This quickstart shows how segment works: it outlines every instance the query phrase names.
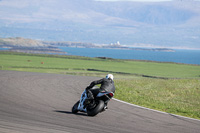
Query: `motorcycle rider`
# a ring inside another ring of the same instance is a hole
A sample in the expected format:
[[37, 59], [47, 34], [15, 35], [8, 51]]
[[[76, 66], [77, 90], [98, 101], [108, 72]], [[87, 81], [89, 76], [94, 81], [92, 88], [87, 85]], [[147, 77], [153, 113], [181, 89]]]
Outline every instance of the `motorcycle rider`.
[[[108, 74], [106, 77], [99, 80], [98, 80], [91, 82], [91, 84], [86, 88], [88, 99], [94, 99], [97, 95], [99, 92], [106, 91], [115, 93], [115, 91], [114, 80], [113, 82], [114, 76], [112, 74]], [[101, 84], [100, 88], [95, 89], [91, 89], [96, 85], [98, 84]], [[107, 107], [106, 108], [107, 110]]]

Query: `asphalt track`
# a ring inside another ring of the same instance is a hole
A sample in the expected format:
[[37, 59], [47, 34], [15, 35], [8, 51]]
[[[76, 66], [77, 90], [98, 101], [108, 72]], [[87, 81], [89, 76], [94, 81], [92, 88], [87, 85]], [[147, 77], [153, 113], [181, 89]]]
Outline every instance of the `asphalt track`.
[[84, 88], [92, 81], [97, 78], [92, 77], [74, 76], [54, 74], [48, 74], [24, 72], [8, 71], [4, 71], [0, 70], [0, 133], [103, 133], [101, 132], [110, 133], [200, 133], [200, 121], [185, 118], [168, 114], [161, 113], [136, 107], [113, 100], [112, 99], [108, 105], [109, 109], [103, 113], [98, 114], [96, 117], [89, 117], [84, 113], [79, 113], [75, 115], [71, 113], [71, 108], [75, 102], [79, 99]]

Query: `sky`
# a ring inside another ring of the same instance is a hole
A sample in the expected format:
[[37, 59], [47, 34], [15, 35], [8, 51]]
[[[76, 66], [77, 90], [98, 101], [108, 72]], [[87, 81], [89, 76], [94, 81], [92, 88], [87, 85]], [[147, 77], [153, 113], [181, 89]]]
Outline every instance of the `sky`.
[[95, 0], [98, 1], [131, 1], [144, 2], [156, 2], [169, 1], [173, 1], [171, 0]]
[[[174, 1], [172, 0], [95, 0], [98, 1], [131, 1], [144, 2], [159, 2], [170, 1]], [[200, 0], [193, 0], [196, 1], [200, 1]]]

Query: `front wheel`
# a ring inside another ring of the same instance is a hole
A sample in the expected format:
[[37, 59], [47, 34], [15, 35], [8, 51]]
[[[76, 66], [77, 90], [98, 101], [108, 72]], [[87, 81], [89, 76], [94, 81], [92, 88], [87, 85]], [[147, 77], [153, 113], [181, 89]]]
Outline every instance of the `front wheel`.
[[72, 108], [72, 113], [76, 114], [78, 111], [78, 106], [80, 101], [77, 101]]
[[93, 108], [92, 109], [88, 108], [87, 107], [87, 112], [88, 116], [95, 116], [96, 115], [103, 110], [104, 106], [104, 102], [101, 100], [100, 100], [96, 102], [96, 106]]

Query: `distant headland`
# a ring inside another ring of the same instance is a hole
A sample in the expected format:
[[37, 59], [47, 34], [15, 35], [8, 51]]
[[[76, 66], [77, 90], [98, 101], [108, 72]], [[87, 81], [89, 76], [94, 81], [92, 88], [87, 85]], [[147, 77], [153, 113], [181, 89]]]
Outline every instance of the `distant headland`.
[[175, 52], [175, 50], [167, 48], [141, 48], [129, 47], [124, 45], [120, 45], [120, 42], [108, 44], [99, 44], [91, 43], [79, 42], [61, 41], [45, 41], [29, 39], [24, 38], [20, 37], [15, 37], [17, 38], [0, 38], [0, 48], [8, 48], [7, 51], [23, 52], [28, 53], [43, 53], [68, 54], [57, 47], [68, 47], [87, 48], [98, 48], [113, 49], [117, 49], [136, 50], [141, 50], [156, 51], [171, 52]]

